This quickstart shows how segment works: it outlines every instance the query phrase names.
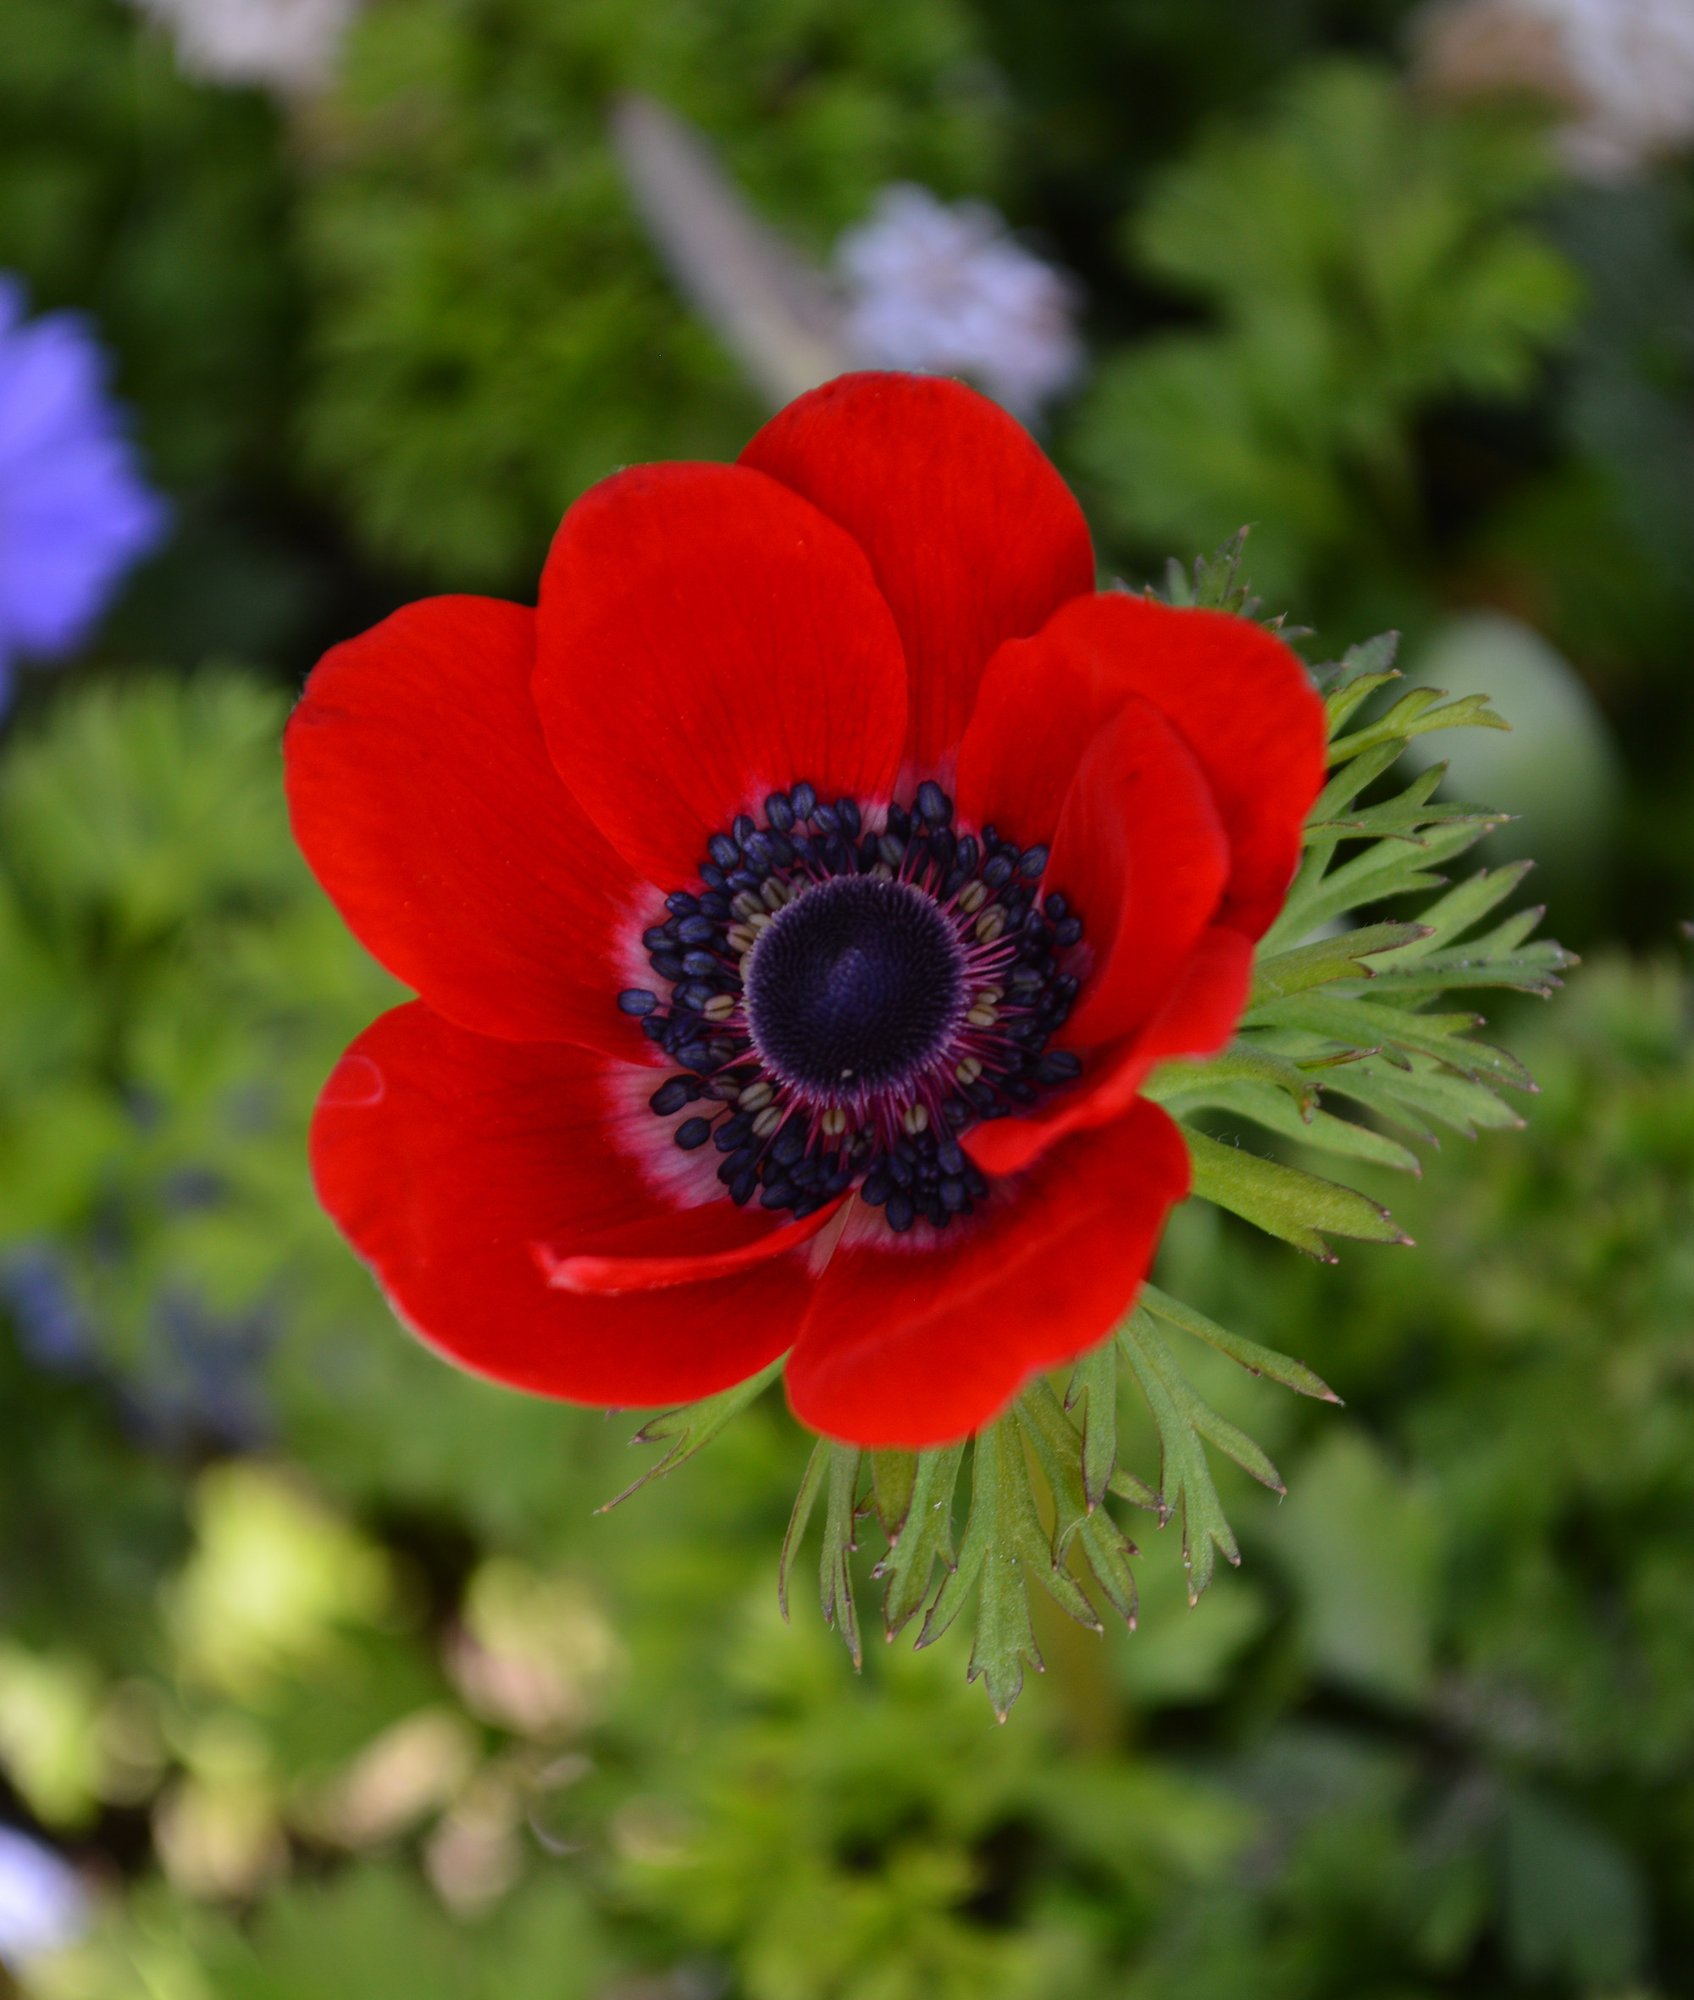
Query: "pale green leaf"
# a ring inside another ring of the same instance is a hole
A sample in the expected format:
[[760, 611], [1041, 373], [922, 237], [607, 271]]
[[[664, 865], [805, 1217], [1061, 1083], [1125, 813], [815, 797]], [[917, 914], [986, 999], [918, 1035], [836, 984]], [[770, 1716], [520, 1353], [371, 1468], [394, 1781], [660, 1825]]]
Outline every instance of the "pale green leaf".
[[1427, 934], [1427, 927], [1419, 921], [1370, 925], [1260, 957], [1255, 966], [1249, 1006], [1360, 974], [1369, 958], [1416, 942]]
[[1509, 728], [1509, 724], [1489, 707], [1487, 695], [1471, 695], [1444, 702], [1445, 690], [1416, 686], [1409, 689], [1383, 716], [1351, 735], [1340, 737], [1330, 744], [1329, 755], [1332, 763], [1348, 759], [1389, 740], [1406, 739], [1445, 728], [1470, 727]]
[[1185, 1129], [1194, 1169], [1193, 1192], [1324, 1262], [1336, 1261], [1325, 1239], [1325, 1232], [1365, 1241], [1403, 1244], [1409, 1242], [1385, 1209], [1354, 1190]]
[[786, 1531], [778, 1561], [778, 1601], [784, 1620], [789, 1617], [788, 1582], [794, 1561], [804, 1540], [816, 1502], [830, 1469], [831, 1447], [827, 1440], [819, 1439], [810, 1453]]
[[1115, 1345], [1109, 1340], [1097, 1344], [1075, 1363], [1066, 1393], [1066, 1409], [1081, 1409], [1083, 1441], [1082, 1471], [1084, 1491], [1091, 1510], [1102, 1503], [1116, 1465], [1118, 1450], [1118, 1359]]
[[649, 1420], [631, 1441], [636, 1445], [669, 1442], [670, 1448], [659, 1461], [642, 1472], [629, 1486], [595, 1511], [605, 1513], [623, 1502], [649, 1483], [670, 1473], [709, 1444], [735, 1415], [752, 1403], [782, 1370], [780, 1358], [755, 1375], [725, 1391]]
[[1239, 1564], [1240, 1550], [1219, 1500], [1203, 1447], [1192, 1420], [1193, 1396], [1148, 1315], [1137, 1307], [1118, 1335], [1154, 1422], [1160, 1446], [1161, 1488], [1168, 1510], [1179, 1520], [1191, 1602], [1199, 1600], [1215, 1570], [1215, 1552], [1220, 1549], [1232, 1564]]
[[1271, 1002], [1253, 1010], [1256, 1025], [1287, 1028], [1332, 1040], [1341, 1046], [1381, 1052], [1404, 1059], [1416, 1054], [1425, 1055], [1472, 1079], [1532, 1090], [1534, 1078], [1510, 1052], [1474, 1039], [1470, 1031], [1480, 1024], [1480, 1015], [1421, 1013], [1379, 1002], [1372, 996], [1311, 992]]
[[1217, 1350], [1256, 1376], [1263, 1376], [1300, 1394], [1319, 1400], [1338, 1404], [1341, 1399], [1311, 1370], [1302, 1363], [1229, 1330], [1185, 1302], [1173, 1298], [1148, 1282], [1142, 1287], [1138, 1302], [1157, 1318], [1184, 1331]]
[[1206, 1105], [1249, 1120], [1293, 1142], [1328, 1154], [1419, 1176], [1423, 1167], [1416, 1154], [1389, 1136], [1320, 1108], [1303, 1115], [1285, 1095], [1249, 1086], [1227, 1084], [1205, 1096]]
[[897, 1528], [889, 1536], [889, 1549], [871, 1572], [884, 1586], [883, 1616], [887, 1638], [891, 1639], [908, 1624], [927, 1596], [935, 1562], [953, 1569], [953, 1507], [955, 1487], [967, 1445], [962, 1442], [917, 1453], [906, 1511]]
[[851, 1571], [861, 1454], [857, 1448], [831, 1443], [820, 1577], [820, 1606], [826, 1623], [835, 1627], [846, 1646], [856, 1670], [862, 1663], [862, 1648]]
[[1143, 1085], [1142, 1094], [1154, 1102], [1169, 1103], [1179, 1099], [1189, 1103], [1211, 1102], [1214, 1091], [1235, 1082], [1250, 1084], [1283, 1092], [1303, 1109], [1316, 1103], [1316, 1085], [1303, 1070], [1265, 1046], [1238, 1039], [1215, 1057], [1173, 1061], [1158, 1065]]

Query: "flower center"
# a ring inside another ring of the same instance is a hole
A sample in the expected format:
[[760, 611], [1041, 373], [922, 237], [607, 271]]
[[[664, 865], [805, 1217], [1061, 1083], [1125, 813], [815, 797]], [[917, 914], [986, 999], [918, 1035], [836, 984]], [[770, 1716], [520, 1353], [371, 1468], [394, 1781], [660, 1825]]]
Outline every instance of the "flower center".
[[868, 1092], [908, 1080], [938, 1054], [963, 1013], [964, 967], [956, 933], [932, 898], [905, 881], [853, 875], [827, 880], [774, 914], [749, 955], [745, 984], [747, 1018], [754, 1048], [768, 1071], [807, 1101], [826, 1106], [862, 1102]]
[[992, 826], [961, 835], [942, 787], [926, 780], [909, 807], [892, 802], [869, 813], [851, 798], [824, 804], [807, 782], [768, 797], [762, 823], [745, 814], [709, 841], [696, 886], [665, 898], [666, 917], [642, 934], [656, 983], [624, 990], [617, 1002], [674, 1067], [648, 1101], [685, 1153], [710, 1146], [723, 1156], [716, 1173], [733, 1201], [806, 1216], [852, 1188], [900, 1234], [920, 1219], [941, 1230], [985, 1198], [988, 1186], [958, 1141], [971, 1124], [1024, 1111], [1081, 1071], [1078, 1056], [1049, 1046], [1075, 1003], [1082, 922], [1060, 895], [1041, 891], [1047, 850], [1021, 847]]

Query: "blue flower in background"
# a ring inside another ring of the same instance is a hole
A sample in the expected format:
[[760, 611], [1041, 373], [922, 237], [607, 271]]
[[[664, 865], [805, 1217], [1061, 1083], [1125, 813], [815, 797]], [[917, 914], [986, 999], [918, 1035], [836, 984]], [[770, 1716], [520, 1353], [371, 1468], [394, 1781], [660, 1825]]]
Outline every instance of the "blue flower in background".
[[51, 1849], [14, 1828], [0, 1825], [0, 1965], [18, 1969], [31, 1960], [73, 1944], [88, 1927], [90, 1912], [88, 1898], [75, 1871]]
[[236, 1315], [214, 1312], [192, 1284], [168, 1280], [149, 1306], [139, 1352], [122, 1361], [103, 1343], [77, 1292], [71, 1262], [61, 1247], [35, 1240], [0, 1254], [0, 1312], [11, 1322], [22, 1356], [49, 1376], [101, 1383], [113, 1397], [129, 1434], [148, 1447], [173, 1452], [207, 1441], [227, 1450], [254, 1450], [275, 1430], [264, 1387], [264, 1366], [278, 1334], [275, 1314], [263, 1301]]
[[9, 704], [14, 666], [23, 658], [54, 660], [74, 651], [90, 633], [124, 574], [160, 540], [166, 524], [166, 507], [146, 484], [117, 408], [106, 391], [106, 356], [89, 328], [74, 314], [56, 313], [26, 320], [24, 292], [16, 280], [0, 273], [0, 713]]
[[28, 1360], [51, 1373], [71, 1375], [88, 1372], [98, 1363], [98, 1350], [70, 1282], [68, 1268], [63, 1257], [45, 1243], [34, 1242], [21, 1245], [0, 1258], [0, 1303], [8, 1308], [16, 1326], [20, 1348]]
[[273, 1314], [260, 1304], [237, 1316], [215, 1313], [191, 1286], [170, 1282], [155, 1300], [149, 1320], [149, 1350], [145, 1361], [123, 1386], [131, 1424], [144, 1440], [159, 1448], [183, 1448], [202, 1438], [230, 1450], [253, 1450], [269, 1439], [274, 1430], [263, 1387], [264, 1364], [278, 1334]]

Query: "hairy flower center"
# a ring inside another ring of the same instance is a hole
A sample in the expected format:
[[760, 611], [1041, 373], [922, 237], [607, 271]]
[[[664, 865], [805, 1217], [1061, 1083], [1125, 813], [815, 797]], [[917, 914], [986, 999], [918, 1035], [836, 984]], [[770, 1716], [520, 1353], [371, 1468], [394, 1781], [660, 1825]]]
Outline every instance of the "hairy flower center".
[[957, 936], [932, 898], [908, 882], [844, 875], [821, 884], [776, 912], [749, 954], [745, 985], [747, 1018], [754, 1048], [772, 1076], [791, 1086], [802, 1099], [826, 1106], [855, 1103], [869, 1090], [904, 1081], [936, 1055], [963, 1012], [964, 968]]
[[921, 1219], [937, 1229], [972, 1211], [988, 1188], [958, 1141], [971, 1124], [1024, 1111], [1081, 1070], [1075, 1054], [1050, 1048], [1078, 993], [1075, 953], [1083, 927], [1062, 896], [1041, 891], [1047, 850], [1020, 847], [990, 825], [975, 835], [955, 832], [951, 800], [927, 780], [909, 808], [894, 802], [869, 813], [851, 798], [823, 804], [807, 782], [767, 798], [762, 823], [745, 814], [709, 842], [696, 887], [666, 897], [666, 918], [642, 934], [656, 985], [625, 989], [618, 1002], [675, 1067], [648, 1100], [681, 1150], [721, 1153], [717, 1174], [732, 1200], [805, 1216], [852, 1188], [899, 1233]]

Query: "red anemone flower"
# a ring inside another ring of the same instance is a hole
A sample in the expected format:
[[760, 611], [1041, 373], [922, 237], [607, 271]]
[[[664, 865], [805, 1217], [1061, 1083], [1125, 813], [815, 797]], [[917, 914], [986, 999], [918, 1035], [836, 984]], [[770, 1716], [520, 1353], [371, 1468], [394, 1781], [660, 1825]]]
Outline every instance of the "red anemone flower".
[[951, 381], [874, 373], [838, 379], [781, 411], [733, 464], [638, 466], [603, 481], [565, 514], [534, 608], [461, 596], [413, 604], [321, 661], [287, 729], [287, 786], [297, 840], [355, 934], [420, 998], [381, 1017], [345, 1054], [324, 1090], [310, 1141], [318, 1194], [408, 1326], [450, 1358], [507, 1384], [588, 1404], [669, 1405], [730, 1387], [788, 1351], [787, 1394], [802, 1422], [849, 1443], [917, 1448], [960, 1437], [990, 1421], [1033, 1371], [1070, 1359], [1105, 1336], [1131, 1303], [1190, 1170], [1181, 1134], [1138, 1090], [1157, 1061], [1218, 1050], [1243, 1009], [1253, 948], [1283, 901], [1325, 761], [1320, 706], [1295, 655], [1255, 623], [1096, 589], [1090, 537], [1074, 499], [1028, 435], [998, 408]]

